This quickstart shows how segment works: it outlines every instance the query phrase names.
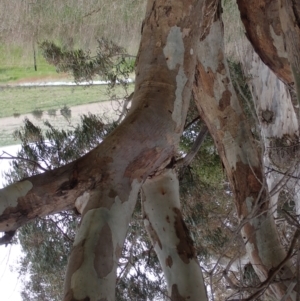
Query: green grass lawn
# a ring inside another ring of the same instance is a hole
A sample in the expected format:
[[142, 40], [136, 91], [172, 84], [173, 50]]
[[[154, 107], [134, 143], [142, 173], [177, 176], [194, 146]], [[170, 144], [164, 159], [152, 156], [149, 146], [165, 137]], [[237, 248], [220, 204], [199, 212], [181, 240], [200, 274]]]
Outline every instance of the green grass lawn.
[[[104, 101], [110, 99], [110, 97], [107, 93], [107, 85], [98, 85], [96, 86], [91, 86], [87, 87], [83, 86], [58, 86], [36, 87], [0, 87], [0, 118], [30, 113], [37, 110], [47, 111], [53, 109], [60, 109], [65, 106], [70, 107], [84, 104]], [[117, 88], [115, 92], [117, 97], [122, 97], [123, 95], [121, 88]], [[130, 85], [130, 91], [133, 91], [133, 85]]]
[[[44, 58], [40, 55], [37, 56], [37, 72], [34, 68], [33, 59], [26, 59], [16, 56], [13, 60], [9, 60], [4, 57], [0, 56], [0, 85], [3, 84], [11, 83], [15, 82], [19, 80], [25, 80], [23, 81], [36, 78], [55, 77], [53, 78], [62, 76], [58, 74], [54, 66], [48, 64]], [[0, 46], [0, 51], [2, 50]]]
[[24, 65], [26, 66], [14, 67], [0, 67], [0, 84], [4, 84], [14, 82], [14, 81], [32, 79], [32, 78], [49, 77], [47, 76], [56, 77], [57, 75], [57, 71], [56, 73], [55, 67], [47, 65], [39, 65], [37, 71], [35, 71], [33, 66]]

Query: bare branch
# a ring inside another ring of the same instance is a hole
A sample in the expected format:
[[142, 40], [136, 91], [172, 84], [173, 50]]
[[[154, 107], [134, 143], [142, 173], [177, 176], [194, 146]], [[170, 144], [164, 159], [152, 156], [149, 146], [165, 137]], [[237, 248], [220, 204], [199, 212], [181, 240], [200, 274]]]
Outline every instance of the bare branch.
[[205, 138], [208, 131], [208, 129], [206, 125], [204, 125], [198, 135], [195, 141], [187, 155], [185, 157], [178, 160], [177, 159], [176, 165], [177, 167], [181, 167], [188, 166], [194, 158], [197, 153], [199, 150]]

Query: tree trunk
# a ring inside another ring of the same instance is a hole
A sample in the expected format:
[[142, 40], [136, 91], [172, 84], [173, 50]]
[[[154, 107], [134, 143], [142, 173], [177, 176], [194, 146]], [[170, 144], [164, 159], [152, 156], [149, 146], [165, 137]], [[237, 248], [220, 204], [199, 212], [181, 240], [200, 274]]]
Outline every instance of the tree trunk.
[[[129, 220], [136, 201], [138, 190], [145, 179], [150, 175], [165, 167], [175, 153], [184, 124], [194, 78], [195, 64], [195, 56], [200, 29], [200, 18], [203, 1], [191, 0], [185, 1], [179, 0], [173, 1], [157, 0], [150, 3], [142, 30], [142, 38], [137, 63], [135, 92], [131, 110], [119, 127], [100, 145], [82, 158], [66, 166], [23, 181], [16, 186], [9, 187], [2, 190], [4, 204], [1, 217], [2, 229], [6, 231], [15, 229], [24, 222], [37, 216], [37, 211], [34, 216], [26, 206], [33, 202], [35, 206], [62, 202], [66, 204], [79, 198], [85, 203], [82, 220], [75, 241], [69, 262], [65, 286], [65, 301], [86, 300], [95, 301], [114, 300], [116, 269]], [[25, 217], [20, 209], [26, 207]], [[48, 211], [56, 211], [53, 207]], [[42, 213], [46, 213], [45, 208]]]
[[278, 0], [236, 0], [241, 14], [241, 19], [245, 27], [247, 37], [262, 60], [278, 77], [288, 85], [292, 85], [294, 81], [287, 54], [284, 35], [281, 23], [280, 22], [278, 7]]
[[151, 9], [147, 9], [147, 15], [142, 28], [142, 38], [137, 60], [136, 81], [134, 96], [130, 112], [117, 130], [102, 143], [106, 146], [105, 157], [101, 164], [108, 164], [102, 175], [102, 180], [95, 190], [96, 192], [88, 201], [83, 212], [83, 216], [70, 257], [65, 284], [65, 301], [85, 300], [96, 301], [114, 300], [117, 262], [120, 256], [128, 225], [136, 200], [138, 191], [141, 185], [150, 174], [154, 174], [159, 168], [164, 168], [175, 153], [184, 124], [187, 111], [194, 74], [195, 57], [193, 53], [199, 33], [199, 16], [201, 9], [200, 1], [170, 1], [161, 0], [152, 2]]
[[243, 63], [245, 74], [248, 79], [248, 84], [250, 88], [254, 102], [264, 145], [264, 162], [266, 169], [266, 177], [270, 193], [271, 207], [276, 213], [278, 196], [283, 187], [288, 187], [295, 190], [296, 184], [296, 180], [292, 177], [297, 175], [299, 167], [297, 169], [299, 154], [299, 148], [298, 144], [299, 138], [299, 126], [296, 112], [295, 112], [289, 91], [287, 88], [277, 77], [260, 59], [253, 51], [252, 45], [248, 45], [248, 50]]
[[167, 169], [160, 174], [154, 177], [147, 179], [142, 188], [143, 194], [142, 205], [143, 203], [143, 213], [144, 223], [162, 267], [167, 283], [169, 296], [172, 301], [190, 301], [207, 300], [201, 269], [198, 263], [193, 245], [193, 242], [189, 235], [188, 230], [182, 218], [180, 206], [179, 184], [175, 170]]
[[[273, 217], [269, 212], [269, 204], [268, 193], [264, 177], [261, 160], [261, 155], [255, 145], [245, 116], [232, 86], [227, 64], [223, 49], [223, 26], [219, 14], [215, 14], [215, 20], [206, 36], [201, 40], [199, 49], [194, 88], [194, 96], [200, 115], [206, 123], [218, 149], [221, 158], [225, 167], [233, 191], [238, 214], [241, 224], [242, 235], [250, 261], [262, 282], [267, 279], [272, 268], [277, 266], [285, 257], [285, 253], [280, 244]], [[280, 300], [285, 293], [286, 288], [283, 284], [279, 283], [271, 286], [275, 296]], [[291, 275], [290, 268], [286, 266], [281, 271], [281, 277], [286, 278]]]

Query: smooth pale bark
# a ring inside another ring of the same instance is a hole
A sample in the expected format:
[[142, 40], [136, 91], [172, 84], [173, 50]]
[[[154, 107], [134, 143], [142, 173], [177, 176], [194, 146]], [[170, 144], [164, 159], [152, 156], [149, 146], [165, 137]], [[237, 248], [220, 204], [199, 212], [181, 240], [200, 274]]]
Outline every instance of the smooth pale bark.
[[241, 19], [245, 27], [247, 37], [253, 46], [256, 52], [267, 66], [272, 69], [277, 76], [288, 85], [293, 85], [294, 80], [288, 58], [288, 54], [286, 50], [285, 40], [283, 31], [279, 16], [278, 5], [278, 0], [236, 0], [241, 14]]
[[[299, 127], [297, 115], [294, 109], [290, 94], [287, 88], [267, 66], [263, 63], [249, 44], [247, 54], [243, 59], [244, 72], [248, 79], [248, 84], [250, 88], [254, 102], [265, 150], [264, 157], [264, 163], [266, 167], [266, 177], [269, 189], [272, 194], [270, 198], [271, 200], [271, 207], [276, 214], [278, 196], [282, 188], [287, 186], [294, 189], [296, 180], [285, 175], [286, 172], [293, 176], [297, 176], [296, 170], [299, 154], [298, 156]], [[296, 207], [299, 207], [296, 200]], [[276, 173], [277, 170], [282, 173]]]
[[[265, 183], [262, 165], [262, 157], [254, 143], [253, 138], [239, 102], [232, 86], [227, 64], [224, 54], [223, 39], [223, 26], [218, 14], [206, 37], [200, 43], [194, 88], [194, 97], [201, 117], [206, 123], [218, 149], [219, 154], [225, 167], [233, 192], [238, 216], [243, 226], [241, 232], [250, 261], [262, 282], [267, 279], [272, 268], [277, 266], [285, 257], [285, 253], [280, 244], [275, 224], [272, 216], [269, 212], [269, 203], [267, 187]], [[280, 300], [287, 290], [283, 283], [271, 285], [275, 297]], [[292, 276], [289, 267], [285, 265], [280, 274], [283, 279]]]
[[144, 223], [162, 267], [168, 287], [168, 293], [172, 301], [190, 301], [207, 300], [206, 292], [203, 279], [202, 272], [197, 260], [193, 243], [182, 217], [181, 212], [179, 190], [179, 182], [175, 170], [171, 169], [167, 169], [160, 174], [146, 180], [142, 189], [143, 193], [142, 198]]

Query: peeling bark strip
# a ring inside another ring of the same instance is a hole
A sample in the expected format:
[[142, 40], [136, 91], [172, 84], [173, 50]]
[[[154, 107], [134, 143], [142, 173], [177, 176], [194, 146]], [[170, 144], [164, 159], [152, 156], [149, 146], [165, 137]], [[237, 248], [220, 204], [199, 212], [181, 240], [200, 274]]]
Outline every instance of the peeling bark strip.
[[[223, 27], [220, 17], [216, 15], [215, 21], [211, 26], [210, 31], [204, 40], [200, 42], [194, 88], [194, 97], [201, 117], [205, 122], [215, 142], [224, 165], [233, 190], [239, 219], [244, 223], [242, 234], [250, 261], [256, 272], [262, 281], [266, 280], [272, 267], [278, 265], [285, 256], [283, 248], [281, 247], [273, 217], [268, 211], [269, 203], [267, 187], [264, 183], [264, 176], [262, 168], [261, 156], [253, 141], [252, 135], [233, 88], [231, 82], [226, 61], [224, 57], [223, 44]], [[279, 301], [284, 295], [285, 289], [282, 283], [271, 285], [274, 295]]]
[[241, 19], [244, 24], [248, 38], [257, 53], [265, 64], [283, 81], [288, 85], [292, 85], [294, 81], [288, 57], [282, 25], [280, 22], [278, 7], [278, 0], [237, 0], [237, 1], [241, 15]]
[[[145, 225], [164, 272], [168, 287], [168, 293], [172, 301], [180, 301], [184, 300], [189, 301], [207, 300], [201, 269], [197, 261], [192, 241], [182, 218], [180, 207], [179, 184], [175, 170], [167, 169], [159, 175], [147, 179], [142, 188], [143, 192], [143, 197], [142, 201], [144, 218]], [[151, 225], [152, 231], [148, 231], [149, 229], [148, 225]]]

